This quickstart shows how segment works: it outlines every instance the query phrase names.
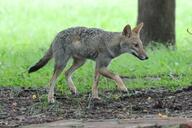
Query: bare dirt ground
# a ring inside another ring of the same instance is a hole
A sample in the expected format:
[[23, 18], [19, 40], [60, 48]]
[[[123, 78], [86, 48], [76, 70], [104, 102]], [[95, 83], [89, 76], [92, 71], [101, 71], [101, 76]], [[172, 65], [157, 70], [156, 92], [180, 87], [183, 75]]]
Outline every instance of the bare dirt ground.
[[115, 119], [124, 119], [151, 118], [155, 115], [161, 118], [174, 117], [181, 117], [192, 118], [192, 86], [189, 87], [172, 91], [162, 88], [154, 89], [156, 88], [148, 89], [129, 90], [129, 94], [125, 94], [115, 91], [104, 91], [100, 93], [102, 100], [91, 100], [91, 93], [80, 94], [77, 98], [71, 95], [61, 94], [60, 92], [56, 92], [56, 103], [52, 104], [47, 104], [47, 93], [46, 89], [42, 88], [35, 89], [29, 88], [0, 87], [0, 127], [16, 127], [31, 124], [35, 124], [55, 121], [65, 119], [76, 119], [87, 120], [94, 119], [98, 120]]
[[67, 120], [62, 120], [48, 123], [38, 124], [34, 124], [26, 126], [21, 127], [24, 128], [191, 128], [192, 124], [192, 123], [188, 123], [191, 122], [191, 119], [187, 118], [177, 118], [179, 117], [173, 118], [174, 117], [170, 118], [164, 119], [156, 117], [153, 118], [147, 119], [117, 119], [99, 120], [71, 120], [73, 119]]

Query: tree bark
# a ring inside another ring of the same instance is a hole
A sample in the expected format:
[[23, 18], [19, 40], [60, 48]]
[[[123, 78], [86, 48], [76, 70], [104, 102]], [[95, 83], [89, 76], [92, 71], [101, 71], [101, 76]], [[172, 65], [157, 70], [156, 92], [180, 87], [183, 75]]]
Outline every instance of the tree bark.
[[139, 24], [141, 22], [145, 23], [144, 24], [143, 30], [141, 32], [141, 39], [144, 43], [144, 45], [148, 45], [149, 43], [149, 42], [153, 41], [164, 44], [166, 46], [175, 46], [175, 0], [138, 0], [138, 15], [137, 24]]

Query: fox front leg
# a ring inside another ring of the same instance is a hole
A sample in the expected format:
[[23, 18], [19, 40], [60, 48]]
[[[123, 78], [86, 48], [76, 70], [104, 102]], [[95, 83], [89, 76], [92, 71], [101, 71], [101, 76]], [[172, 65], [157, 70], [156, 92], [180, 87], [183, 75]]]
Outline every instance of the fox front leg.
[[111, 72], [105, 67], [101, 68], [99, 71], [101, 75], [102, 73], [102, 75], [115, 81], [117, 85], [118, 90], [124, 92], [128, 92], [128, 91], [123, 81], [120, 77], [120, 76], [115, 74]]
[[100, 74], [99, 69], [100, 71], [100, 67], [104, 66], [108, 66], [109, 62], [110, 64], [111, 59], [105, 59], [107, 58], [103, 56], [99, 56], [96, 60], [95, 72], [94, 77], [92, 88], [92, 98], [95, 99], [100, 100], [101, 99], [98, 95], [98, 86]]
[[128, 92], [128, 91], [123, 81], [120, 77], [120, 76], [113, 73], [108, 70], [107, 67], [109, 64], [111, 60], [110, 58], [102, 57], [104, 58], [99, 58], [96, 62], [97, 67], [95, 68], [99, 71], [99, 75], [100, 74], [115, 81], [117, 85], [118, 90], [122, 91], [123, 92]]
[[100, 74], [98, 70], [96, 69], [95, 68], [95, 73], [93, 82], [92, 91], [92, 97], [93, 99], [97, 99], [100, 100], [100, 97], [98, 95], [98, 86]]

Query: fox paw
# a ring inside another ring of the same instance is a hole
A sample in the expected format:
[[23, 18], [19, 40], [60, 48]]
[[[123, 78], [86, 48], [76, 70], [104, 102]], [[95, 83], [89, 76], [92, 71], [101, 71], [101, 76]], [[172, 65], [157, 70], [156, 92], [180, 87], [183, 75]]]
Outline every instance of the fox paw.
[[48, 96], [48, 103], [55, 103], [55, 101], [54, 96]]
[[71, 93], [74, 97], [78, 97], [80, 95], [78, 94], [80, 93], [71, 91]]
[[93, 96], [92, 99], [95, 100], [101, 100], [101, 98], [97, 96]]
[[118, 88], [119, 91], [123, 93], [128, 93], [128, 89], [126, 87], [124, 88]]

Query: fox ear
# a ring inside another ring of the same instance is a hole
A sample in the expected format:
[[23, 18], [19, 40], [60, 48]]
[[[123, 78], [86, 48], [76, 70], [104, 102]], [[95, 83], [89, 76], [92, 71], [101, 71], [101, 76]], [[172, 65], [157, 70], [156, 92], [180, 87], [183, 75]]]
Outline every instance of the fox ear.
[[122, 35], [124, 35], [130, 37], [131, 35], [131, 26], [130, 25], [126, 25], [123, 30]]
[[144, 24], [142, 21], [140, 24], [135, 27], [132, 31], [138, 34], [139, 34]]

